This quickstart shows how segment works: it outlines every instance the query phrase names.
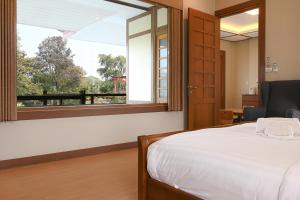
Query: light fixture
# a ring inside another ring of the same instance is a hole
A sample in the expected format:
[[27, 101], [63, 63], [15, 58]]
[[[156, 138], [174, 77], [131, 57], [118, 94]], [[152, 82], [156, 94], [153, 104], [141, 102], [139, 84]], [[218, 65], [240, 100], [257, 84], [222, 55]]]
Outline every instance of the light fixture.
[[237, 26], [230, 24], [229, 24], [225, 22], [221, 22], [221, 30], [224, 31], [225, 31], [237, 34], [241, 34], [246, 33], [253, 32], [257, 31], [259, 26], [258, 23], [251, 24], [243, 26]]
[[244, 12], [247, 14], [254, 16], [259, 15], [259, 9], [258, 8], [256, 9], [251, 10]]

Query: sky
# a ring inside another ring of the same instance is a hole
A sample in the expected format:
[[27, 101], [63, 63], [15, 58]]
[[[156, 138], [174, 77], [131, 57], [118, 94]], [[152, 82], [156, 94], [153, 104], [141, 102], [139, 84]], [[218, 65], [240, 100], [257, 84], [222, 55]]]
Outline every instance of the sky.
[[[99, 74], [97, 72], [97, 68], [99, 68], [98, 57], [99, 54], [112, 54], [113, 56], [117, 56], [122, 55], [126, 57], [126, 46], [120, 46], [108, 44], [92, 42], [83, 41], [72, 39], [67, 39], [67, 47], [71, 49], [74, 56], [74, 63], [84, 69], [86, 73], [86, 76], [94, 76], [100, 78]], [[17, 27], [18, 35], [20, 38], [21, 50], [25, 51], [27, 55], [31, 57], [35, 56], [38, 51], [38, 47], [41, 42], [48, 37], [55, 36], [63, 36], [62, 32], [53, 29], [43, 28], [33, 26], [18, 24]]]

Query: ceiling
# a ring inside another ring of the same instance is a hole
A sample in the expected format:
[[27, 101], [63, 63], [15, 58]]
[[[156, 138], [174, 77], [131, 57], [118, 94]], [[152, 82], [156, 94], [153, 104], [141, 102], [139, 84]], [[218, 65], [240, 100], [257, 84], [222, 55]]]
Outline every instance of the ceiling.
[[249, 39], [258, 37], [258, 20], [259, 22], [258, 15], [258, 11], [259, 10], [255, 9], [250, 11], [251, 14], [245, 13], [243, 13], [231, 16], [224, 18], [221, 19], [221, 39], [224, 40], [234, 42], [241, 41]]
[[[102, 0], [25, 0], [18, 0], [18, 5], [17, 9], [18, 15], [18, 24], [28, 25], [45, 28], [59, 30], [64, 33], [65, 37], [72, 39], [119, 45], [126, 45], [126, 20], [142, 13], [146, 11], [138, 9]], [[154, 5], [136, 0], [121, 0], [123, 1], [148, 8]]]

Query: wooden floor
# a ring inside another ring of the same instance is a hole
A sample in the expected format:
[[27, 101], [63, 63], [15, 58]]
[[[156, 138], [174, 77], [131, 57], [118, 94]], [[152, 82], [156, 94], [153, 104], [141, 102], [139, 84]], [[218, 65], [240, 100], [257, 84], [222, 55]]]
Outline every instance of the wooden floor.
[[119, 151], [92, 156], [41, 164], [10, 169], [0, 171], [0, 199], [3, 200], [137, 200], [137, 149], [131, 149], [129, 150]]

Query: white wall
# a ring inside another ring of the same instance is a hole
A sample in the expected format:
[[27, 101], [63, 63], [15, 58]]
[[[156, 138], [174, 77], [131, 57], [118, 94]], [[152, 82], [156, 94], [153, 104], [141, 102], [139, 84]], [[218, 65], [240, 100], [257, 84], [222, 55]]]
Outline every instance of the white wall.
[[0, 124], [0, 160], [10, 159], [58, 152], [102, 146], [135, 141], [138, 135], [159, 133], [179, 130], [183, 130], [183, 112], [173, 112], [171, 113], [157, 113], [137, 114], [119, 115], [92, 117], [56, 119], [25, 121], [9, 122]]
[[[0, 160], [4, 160], [45, 154], [101, 146], [136, 141], [137, 135], [160, 133], [184, 129], [184, 116], [183, 112], [163, 112], [159, 113], [153, 113], [106, 116], [92, 117], [73, 118], [45, 120], [23, 121], [4, 123], [0, 123]], [[192, 7], [203, 11], [212, 14], [214, 13], [214, 0], [184, 0], [184, 15], [187, 16], [187, 8]], [[186, 38], [184, 44], [186, 50]], [[186, 70], [186, 61], [184, 67]]]

